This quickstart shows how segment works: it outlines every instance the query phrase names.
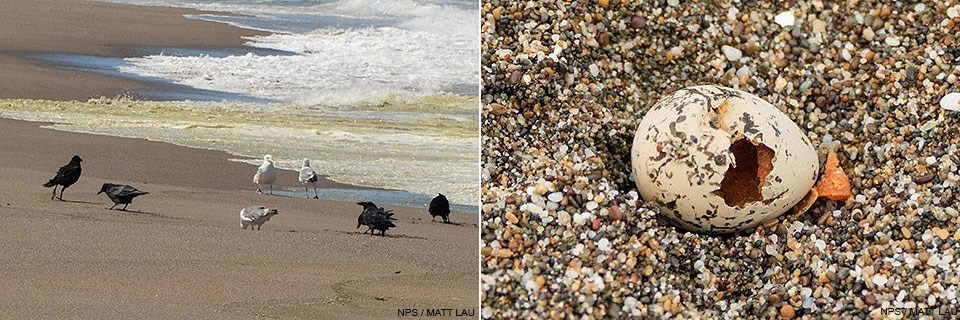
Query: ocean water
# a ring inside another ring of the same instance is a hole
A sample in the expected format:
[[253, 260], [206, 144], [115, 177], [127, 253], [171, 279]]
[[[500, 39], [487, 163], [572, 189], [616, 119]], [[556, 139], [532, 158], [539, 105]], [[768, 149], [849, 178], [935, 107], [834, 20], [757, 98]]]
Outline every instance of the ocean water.
[[317, 104], [347, 104], [443, 93], [477, 95], [479, 91], [479, 24], [476, 18], [479, 8], [477, 2], [460, 0], [398, 0], [392, 1], [348, 0], [310, 0], [287, 1], [249, 0], [189, 1], [175, 0], [117, 0], [124, 3], [184, 7], [230, 13], [234, 15], [200, 14], [191, 18], [222, 22], [243, 27], [271, 31], [274, 35], [249, 37], [246, 44], [252, 48], [271, 49], [294, 53], [290, 55], [260, 54], [256, 52], [226, 56], [198, 54], [186, 55], [170, 52], [129, 59], [119, 70], [145, 76], [156, 77], [202, 89], [230, 92], [306, 105]]
[[35, 57], [67, 67], [143, 80], [171, 83], [182, 89], [166, 95], [146, 92], [154, 98], [181, 100], [223, 100], [195, 102], [153, 102], [110, 99], [78, 103], [15, 100], [0, 102], [0, 115], [11, 118], [57, 122], [56, 129], [159, 140], [187, 146], [226, 151], [237, 156], [236, 160], [258, 165], [263, 154], [272, 154], [281, 168], [298, 169], [302, 158], [311, 158], [316, 169], [336, 181], [356, 185], [400, 190], [413, 195], [402, 201], [418, 202], [441, 191], [454, 203], [475, 207], [478, 201], [479, 117], [479, 42], [478, 3], [465, 0], [407, 0], [385, 1], [351, 0], [111, 0], [117, 2], [142, 5], [184, 7], [224, 13], [191, 15], [187, 17], [270, 31], [272, 35], [246, 38], [245, 49], [141, 48], [144, 56], [117, 61], [102, 57], [70, 56]]

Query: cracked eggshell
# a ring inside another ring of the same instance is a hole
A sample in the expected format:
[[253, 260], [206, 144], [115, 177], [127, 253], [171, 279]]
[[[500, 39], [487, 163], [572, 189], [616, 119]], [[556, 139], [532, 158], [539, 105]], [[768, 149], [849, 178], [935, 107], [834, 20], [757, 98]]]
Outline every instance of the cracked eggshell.
[[748, 229], [784, 213], [804, 198], [816, 182], [819, 165], [816, 151], [802, 130], [787, 116], [769, 103], [750, 93], [720, 86], [697, 86], [679, 90], [659, 100], [644, 117], [638, 127], [632, 148], [632, 164], [635, 180], [643, 199], [657, 203], [661, 208], [660, 214], [687, 230], [710, 233], [730, 233]]

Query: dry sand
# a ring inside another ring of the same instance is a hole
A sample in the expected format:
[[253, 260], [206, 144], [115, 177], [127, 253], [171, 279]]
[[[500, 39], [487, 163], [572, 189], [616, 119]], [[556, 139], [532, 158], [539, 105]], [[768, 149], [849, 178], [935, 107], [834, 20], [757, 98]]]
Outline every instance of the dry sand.
[[[397, 212], [398, 228], [389, 231], [386, 238], [360, 234], [354, 225], [361, 208], [354, 203], [260, 195], [253, 193], [252, 166], [229, 162], [227, 153], [187, 148], [143, 140], [63, 132], [40, 128], [37, 123], [0, 119], [0, 172], [0, 216], [5, 230], [0, 235], [0, 308], [3, 318], [193, 318], [216, 319], [241, 318], [396, 318], [398, 308], [467, 308], [477, 312], [477, 227], [475, 214], [454, 213], [451, 218], [462, 225], [432, 223], [425, 209], [387, 206]], [[64, 202], [49, 199], [51, 190], [40, 186], [76, 152], [84, 158], [84, 174], [77, 184], [67, 189]], [[111, 204], [105, 196], [95, 194], [102, 182], [128, 183], [151, 193], [136, 199], [127, 212], [105, 210]], [[278, 208], [281, 213], [263, 226], [262, 232], [239, 229], [238, 209], [256, 203]], [[279, 185], [295, 186], [296, 180], [292, 172], [282, 172]]]
[[62, 69], [25, 57], [34, 53], [64, 53], [118, 57], [131, 57], [136, 55], [135, 47], [167, 47], [190, 48], [215, 47], [240, 47], [245, 41], [242, 36], [265, 35], [265, 32], [237, 28], [224, 24], [183, 18], [183, 14], [195, 14], [201, 11], [186, 9], [136, 6], [76, 0], [42, 0], [34, 1], [0, 0], [0, 82], [0, 98], [36, 98], [62, 100], [85, 100], [91, 97], [105, 96], [110, 97], [129, 91], [156, 88], [156, 84]]

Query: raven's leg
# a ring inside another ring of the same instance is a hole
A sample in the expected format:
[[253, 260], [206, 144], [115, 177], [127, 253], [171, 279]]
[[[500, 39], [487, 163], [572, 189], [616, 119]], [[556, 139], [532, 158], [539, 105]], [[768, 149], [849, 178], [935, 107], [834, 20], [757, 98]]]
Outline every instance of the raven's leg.
[[305, 190], [305, 197], [308, 198], [309, 198], [309, 194], [308, 189], [306, 186], [304, 186]]
[[450, 223], [449, 217], [450, 216], [446, 215], [444, 216], [443, 217], [445, 223]]
[[63, 194], [64, 190], [68, 187], [64, 186], [63, 186], [60, 191], [60, 193], [59, 200], [64, 201], [63, 196]]
[[123, 208], [122, 207], [121, 211], [128, 211], [126, 210], [128, 205], [129, 205], [129, 202], [128, 204], [125, 204]]
[[54, 185], [53, 194], [52, 192], [51, 200], [52, 200], [56, 197], [57, 191], [57, 187], [60, 185]]
[[430, 221], [435, 222], [435, 218], [437, 217], [432, 215], [432, 220]]
[[261, 194], [263, 194], [262, 190], [259, 184], [258, 185], [258, 189], [257, 187], [256, 193]]
[[260, 231], [262, 226], [262, 224], [258, 225], [257, 226], [257, 230]]
[[109, 210], [113, 210], [117, 204], [115, 203], [114, 205], [107, 209]]
[[273, 195], [273, 186], [271, 183], [270, 188], [270, 194]]
[[314, 187], [315, 195], [314, 199], [319, 199], [317, 189], [315, 185]]

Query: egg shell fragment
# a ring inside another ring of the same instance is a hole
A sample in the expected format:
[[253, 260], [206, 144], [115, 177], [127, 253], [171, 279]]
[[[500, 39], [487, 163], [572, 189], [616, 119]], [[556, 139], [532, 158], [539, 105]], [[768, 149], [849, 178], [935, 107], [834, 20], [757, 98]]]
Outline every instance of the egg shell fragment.
[[750, 93], [720, 86], [696, 86], [682, 89], [664, 97], [654, 105], [641, 121], [632, 146], [632, 164], [635, 180], [643, 199], [657, 203], [661, 208], [660, 214], [685, 229], [700, 232], [720, 234], [745, 230], [783, 214], [803, 199], [816, 182], [819, 166], [817, 153], [804, 132], [783, 113], [771, 104]]

